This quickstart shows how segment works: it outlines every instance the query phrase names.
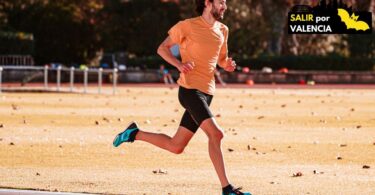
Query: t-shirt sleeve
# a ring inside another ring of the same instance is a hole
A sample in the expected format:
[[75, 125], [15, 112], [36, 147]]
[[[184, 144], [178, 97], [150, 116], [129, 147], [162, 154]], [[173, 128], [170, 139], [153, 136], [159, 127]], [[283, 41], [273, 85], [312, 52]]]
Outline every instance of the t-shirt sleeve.
[[227, 62], [226, 64], [228, 57], [228, 47], [227, 43], [228, 39], [228, 27], [225, 26], [223, 29], [224, 41], [222, 46], [220, 50], [218, 63], [220, 67], [224, 68], [227, 66]]
[[169, 36], [173, 42], [174, 43], [180, 45], [181, 45], [184, 40], [188, 34], [189, 30], [188, 22], [185, 20], [186, 21], [181, 21], [179, 22], [171, 28], [168, 32]]

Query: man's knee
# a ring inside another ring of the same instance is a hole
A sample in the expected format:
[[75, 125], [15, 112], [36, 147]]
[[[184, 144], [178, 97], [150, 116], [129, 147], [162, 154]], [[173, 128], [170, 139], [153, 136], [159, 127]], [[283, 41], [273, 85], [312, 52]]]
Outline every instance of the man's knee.
[[185, 146], [183, 146], [179, 145], [181, 146], [176, 145], [178, 146], [173, 146], [170, 151], [171, 152], [175, 154], [179, 154], [183, 153], [183, 152], [185, 148]]
[[200, 127], [204, 130], [207, 135], [209, 139], [210, 140], [215, 141], [219, 141], [223, 139], [224, 137], [224, 135], [221, 128], [220, 127], [216, 122], [214, 118], [210, 118], [208, 119], [207, 119], [202, 122]]
[[224, 138], [224, 134], [223, 133], [220, 129], [216, 129], [216, 130], [211, 132], [208, 136], [210, 140], [216, 141], [220, 141]]

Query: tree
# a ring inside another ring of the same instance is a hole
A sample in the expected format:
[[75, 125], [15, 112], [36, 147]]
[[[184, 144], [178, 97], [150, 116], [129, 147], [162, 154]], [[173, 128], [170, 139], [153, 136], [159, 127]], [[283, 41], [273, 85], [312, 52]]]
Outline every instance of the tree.
[[6, 13], [7, 21], [7, 29], [31, 33], [34, 35], [35, 45], [35, 52], [34, 56], [38, 64], [54, 62], [70, 63], [74, 62], [79, 63], [86, 63], [93, 57], [98, 49], [98, 39], [93, 18], [95, 14], [95, 0], [86, 1], [82, 0], [67, 1], [69, 0], [53, 1], [32, 0], [26, 1], [14, 0], [16, 1], [6, 1], [6, 9], [2, 12]]
[[[375, 57], [375, 36], [373, 32], [372, 34], [360, 35], [348, 35], [346, 38], [348, 45], [350, 56], [355, 57], [366, 57], [371, 58]], [[375, 19], [374, 14], [374, 10], [375, 2], [372, 0], [365, 0], [361, 1], [357, 1], [353, 2], [353, 7], [354, 5], [355, 10], [372, 12], [373, 22], [373, 31], [374, 29], [374, 23]]]
[[162, 2], [159, 0], [135, 0], [131, 1], [109, 0], [105, 3], [105, 6], [101, 13], [102, 29], [101, 36], [103, 45], [106, 50], [111, 52], [118, 51], [126, 51], [137, 56], [142, 56], [155, 55], [158, 46], [167, 35], [167, 30], [180, 20], [180, 11], [178, 5], [173, 2]]
[[[289, 36], [286, 32], [283, 38], [282, 55], [325, 55], [332, 54], [347, 55], [346, 43], [342, 35], [328, 34], [323, 34], [301, 35], [294, 34]], [[327, 2], [325, 0], [321, 1], [315, 0], [317, 1], [303, 0], [304, 1], [291, 0], [289, 6], [290, 8], [297, 4], [308, 5], [312, 7], [316, 6], [319, 4], [323, 6], [323, 7], [327, 6]], [[328, 1], [328, 4], [331, 4], [331, 1]], [[284, 31], [287, 32], [287, 26]]]
[[273, 1], [271, 0], [263, 0], [262, 3], [266, 23], [270, 25], [270, 30], [268, 36], [268, 40], [267, 53], [270, 55], [281, 55], [282, 51], [282, 45], [283, 37], [285, 32], [285, 28], [287, 20], [286, 20], [289, 7], [289, 2], [284, 0]]
[[257, 56], [261, 54], [265, 51], [267, 44], [268, 39], [269, 29], [267, 25], [262, 11], [263, 7], [261, 6], [260, 1], [248, 0], [233, 0], [228, 2], [228, 10], [225, 17], [223, 22], [228, 26], [230, 30], [229, 39], [229, 48], [232, 53], [234, 57], [247, 58]]

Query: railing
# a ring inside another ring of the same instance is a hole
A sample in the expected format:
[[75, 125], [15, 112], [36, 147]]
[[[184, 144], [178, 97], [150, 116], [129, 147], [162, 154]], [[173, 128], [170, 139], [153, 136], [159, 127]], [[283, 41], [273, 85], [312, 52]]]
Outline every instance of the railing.
[[0, 65], [4, 65], [11, 64], [18, 66], [29, 65], [33, 66], [34, 65], [34, 61], [32, 56], [28, 55], [0, 55]]
[[[43, 83], [44, 81], [43, 89], [47, 91], [54, 91], [52, 87], [49, 86], [49, 71], [56, 71], [56, 86], [55, 91], [57, 92], [66, 91], [73, 92], [88, 93], [88, 73], [97, 73], [97, 85], [98, 89], [97, 94], [102, 94], [103, 74], [112, 74], [112, 94], [116, 94], [117, 86], [118, 72], [117, 68], [108, 70], [109, 69], [101, 69], [103, 68], [93, 69], [86, 68], [80, 69], [75, 69], [74, 67], [68, 68], [64, 68], [60, 66], [56, 68], [50, 68], [47, 66], [42, 67], [32, 66], [18, 66], [11, 65], [7, 66], [0, 66], [0, 94], [3, 90], [2, 81], [2, 75], [5, 70], [21, 71], [22, 70], [34, 70], [43, 72]], [[83, 73], [83, 91], [79, 91], [75, 90], [75, 73]], [[61, 84], [62, 79], [60, 74], [65, 71], [65, 72], [69, 72], [69, 86], [68, 90], [63, 90]]]

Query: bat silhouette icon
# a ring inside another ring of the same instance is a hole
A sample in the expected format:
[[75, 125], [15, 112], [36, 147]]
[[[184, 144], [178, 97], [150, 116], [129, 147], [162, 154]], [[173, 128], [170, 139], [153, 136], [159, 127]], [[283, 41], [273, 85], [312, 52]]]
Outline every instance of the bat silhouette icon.
[[369, 26], [366, 22], [362, 21], [357, 21], [359, 16], [356, 16], [353, 12], [352, 16], [349, 16], [349, 13], [344, 9], [338, 9], [338, 14], [341, 19], [342, 22], [344, 22], [348, 30], [349, 29], [354, 29], [357, 31], [361, 30], [365, 31], [371, 28]]

